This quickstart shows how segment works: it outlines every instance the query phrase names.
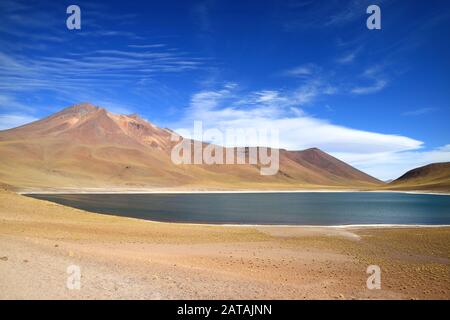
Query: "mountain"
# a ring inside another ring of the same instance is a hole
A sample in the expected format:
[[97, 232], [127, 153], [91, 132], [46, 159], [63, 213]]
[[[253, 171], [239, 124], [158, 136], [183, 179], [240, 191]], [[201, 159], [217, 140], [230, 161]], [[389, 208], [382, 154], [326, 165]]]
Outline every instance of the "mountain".
[[446, 162], [444, 163], [437, 163], [431, 164], [411, 170], [406, 173], [386, 186], [387, 188], [391, 189], [414, 190], [427, 190], [446, 191], [450, 191], [450, 162]]
[[[261, 164], [223, 165], [175, 165], [171, 159], [171, 150], [177, 142], [170, 140], [173, 134], [172, 130], [160, 128], [136, 115], [118, 115], [96, 106], [86, 103], [70, 107], [41, 120], [19, 127], [0, 132], [0, 181], [15, 186], [26, 188], [97, 187], [101, 188], [118, 187], [172, 188], [187, 189], [294, 189], [314, 187], [347, 188], [366, 188], [381, 185], [380, 181], [362, 172], [316, 148], [300, 151], [279, 150], [280, 167], [278, 173], [272, 176], [264, 176], [260, 174]], [[246, 148], [246, 154], [251, 154], [253, 148]]]

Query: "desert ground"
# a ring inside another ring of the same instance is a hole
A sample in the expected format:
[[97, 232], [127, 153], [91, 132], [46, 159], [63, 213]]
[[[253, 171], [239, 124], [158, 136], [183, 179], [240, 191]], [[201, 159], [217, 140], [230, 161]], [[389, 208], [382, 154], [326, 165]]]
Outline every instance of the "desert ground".
[[[91, 213], [19, 195], [3, 189], [0, 193], [0, 299], [384, 299], [450, 299], [450, 227], [418, 228], [346, 228], [257, 226], [251, 227], [216, 226], [160, 223]], [[369, 290], [366, 286], [366, 267], [377, 264], [381, 269], [381, 290]], [[67, 288], [67, 267], [75, 264], [81, 268], [81, 286], [79, 290]]]

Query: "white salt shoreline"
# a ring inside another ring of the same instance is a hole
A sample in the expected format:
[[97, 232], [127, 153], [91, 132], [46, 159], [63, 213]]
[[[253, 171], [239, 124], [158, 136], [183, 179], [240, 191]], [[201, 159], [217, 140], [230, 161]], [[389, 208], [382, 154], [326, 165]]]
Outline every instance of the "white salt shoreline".
[[450, 224], [429, 225], [425, 224], [359, 224], [337, 225], [290, 225], [268, 224], [225, 224], [199, 223], [177, 222], [164, 222], [160, 221], [143, 219], [126, 217], [126, 218], [135, 219], [151, 223], [163, 223], [178, 224], [194, 226], [232, 227], [253, 228], [297, 228], [301, 229], [305, 228], [312, 229], [320, 229], [324, 228], [329, 229], [358, 229], [395, 228], [445, 228], [450, 227]]
[[441, 195], [450, 195], [448, 192], [435, 192], [419, 190], [413, 190], [409, 191], [405, 190], [369, 190], [347, 189], [312, 189], [290, 190], [172, 190], [138, 189], [119, 189], [111, 188], [107, 189], [101, 188], [87, 188], [83, 189], [73, 188], [75, 189], [68, 188], [66, 189], [57, 189], [53, 190], [43, 189], [32, 189], [28, 191], [21, 191], [16, 193], [24, 195], [31, 194], [242, 194], [265, 193], [393, 193], [416, 194]]
[[266, 227], [271, 228], [277, 227], [286, 228], [316, 228], [347, 229], [363, 229], [386, 228], [435, 228], [450, 227], [450, 225], [446, 224], [440, 225], [434, 225], [412, 224], [361, 224], [339, 225], [257, 225], [259, 224], [252, 225], [230, 224], [219, 225], [215, 224], [208, 224], [208, 226], [213, 226], [238, 227], [255, 227], [262, 228]]

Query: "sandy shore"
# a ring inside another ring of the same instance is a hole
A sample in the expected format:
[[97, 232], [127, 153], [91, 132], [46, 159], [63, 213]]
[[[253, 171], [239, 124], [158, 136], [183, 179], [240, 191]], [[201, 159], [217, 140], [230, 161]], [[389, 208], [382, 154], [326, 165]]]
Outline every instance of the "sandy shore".
[[[376, 228], [344, 227], [284, 227], [264, 226], [232, 227], [159, 223], [90, 213], [22, 196], [6, 191], [0, 191], [0, 299], [210, 299], [319, 299], [366, 299], [370, 298], [407, 299], [450, 299], [450, 227], [422, 228], [394, 228], [383, 226]], [[366, 286], [366, 268], [370, 265], [380, 265], [382, 272], [381, 290], [369, 290]], [[67, 289], [67, 268], [70, 264], [81, 267], [81, 290]]]

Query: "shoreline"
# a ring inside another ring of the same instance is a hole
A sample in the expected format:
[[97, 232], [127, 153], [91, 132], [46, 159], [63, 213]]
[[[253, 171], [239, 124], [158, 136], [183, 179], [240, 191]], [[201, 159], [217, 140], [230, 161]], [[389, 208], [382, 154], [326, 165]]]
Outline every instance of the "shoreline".
[[105, 189], [103, 188], [74, 188], [72, 189], [68, 189], [44, 190], [42, 189], [26, 191], [17, 191], [16, 193], [21, 195], [36, 194], [241, 194], [270, 193], [396, 193], [411, 194], [434, 195], [450, 196], [450, 192], [440, 192], [421, 190], [370, 190], [348, 189], [312, 189], [290, 190], [170, 190], [140, 189], [121, 189], [111, 190], [112, 188]]
[[142, 219], [136, 218], [131, 218], [152, 223], [161, 223], [176, 224], [190, 226], [197, 226], [220, 227], [237, 228], [235, 227], [244, 228], [287, 228], [310, 229], [318, 228], [335, 229], [350, 229], [354, 230], [375, 229], [390, 229], [425, 228], [450, 228], [450, 224], [429, 225], [425, 224], [360, 224], [338, 225], [293, 225], [261, 224], [224, 224], [202, 223], [171, 222]]

